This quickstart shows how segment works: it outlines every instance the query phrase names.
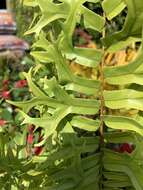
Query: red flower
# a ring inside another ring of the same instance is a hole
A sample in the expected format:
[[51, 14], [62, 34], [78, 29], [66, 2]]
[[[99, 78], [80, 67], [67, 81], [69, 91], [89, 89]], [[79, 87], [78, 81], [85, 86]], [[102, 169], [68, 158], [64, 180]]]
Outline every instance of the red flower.
[[27, 86], [27, 81], [25, 80], [20, 80], [15, 83], [15, 88], [22, 88], [26, 86]]
[[3, 86], [7, 86], [9, 84], [9, 80], [3, 80], [2, 82]]
[[1, 127], [5, 125], [7, 122], [6, 120], [2, 119], [0, 119], [0, 125]]
[[80, 35], [87, 43], [91, 41], [92, 40], [92, 36], [90, 35], [80, 28], [76, 28], [78, 29], [75, 29], [75, 33], [76, 35]]
[[32, 134], [35, 128], [33, 125], [29, 125], [28, 128], [30, 134]]
[[4, 90], [8, 90], [9, 80], [3, 80], [2, 83], [3, 87], [1, 88]]
[[120, 152], [123, 153], [125, 152], [132, 153], [133, 149], [133, 146], [127, 143], [125, 143], [121, 145], [120, 148]]
[[34, 135], [32, 134], [28, 134], [27, 140], [28, 144], [32, 144], [34, 139]]
[[38, 156], [41, 152], [43, 148], [44, 147], [35, 147], [34, 150], [34, 154]]
[[10, 91], [6, 90], [3, 90], [1, 94], [1, 97], [5, 99], [11, 99]]
[[[37, 146], [39, 147], [34, 147], [34, 154], [38, 156], [41, 152], [42, 152], [43, 148], [42, 146]], [[39, 135], [38, 142], [41, 142], [43, 139], [43, 135], [42, 137], [41, 132], [40, 130]]]

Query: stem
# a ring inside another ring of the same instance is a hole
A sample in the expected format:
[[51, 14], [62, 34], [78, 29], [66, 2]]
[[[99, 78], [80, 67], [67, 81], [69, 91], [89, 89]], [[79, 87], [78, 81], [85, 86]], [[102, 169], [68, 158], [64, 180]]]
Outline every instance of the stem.
[[[104, 64], [105, 54], [105, 50], [104, 45], [102, 48], [103, 52], [103, 56], [102, 60], [100, 64], [99, 71], [101, 84], [100, 93], [100, 104], [101, 102], [100, 109], [100, 126], [99, 130], [100, 134], [100, 146], [102, 147], [104, 143], [104, 120], [103, 122], [104, 110], [105, 106], [104, 99], [103, 90], [104, 92], [104, 75], [103, 70]], [[102, 32], [102, 36], [104, 39], [105, 35], [105, 27]], [[105, 18], [105, 16], [103, 13], [103, 17]]]
[[[105, 50], [104, 46], [102, 47], [103, 55], [102, 60], [99, 66], [99, 75], [101, 83], [100, 92], [100, 111], [99, 115], [100, 119], [100, 126], [99, 130], [100, 136], [100, 144], [99, 146], [101, 155], [100, 158], [102, 161], [104, 154], [103, 150], [104, 144], [104, 122], [103, 118], [105, 109], [104, 96], [103, 94], [104, 90], [104, 75], [103, 71], [105, 56]], [[101, 161], [100, 173], [101, 177], [101, 181], [99, 183], [99, 188], [102, 189], [103, 189], [103, 183], [102, 185], [103, 175], [103, 162]], [[104, 39], [105, 35], [105, 27], [102, 32], [102, 36]], [[105, 15], [103, 12], [103, 16], [105, 19]]]

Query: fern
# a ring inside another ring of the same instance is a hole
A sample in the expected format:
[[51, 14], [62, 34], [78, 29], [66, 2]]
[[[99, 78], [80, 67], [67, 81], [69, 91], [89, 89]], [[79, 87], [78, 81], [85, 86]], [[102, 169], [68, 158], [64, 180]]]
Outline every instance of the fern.
[[[22, 124], [32, 124], [36, 126], [35, 130], [42, 129], [43, 139], [34, 146], [43, 146], [44, 150], [42, 156], [33, 156], [30, 162], [28, 175], [21, 183], [28, 189], [69, 190], [124, 190], [143, 190], [142, 138], [143, 134], [142, 117], [143, 106], [142, 79], [142, 62], [143, 58], [142, 37], [142, 28], [143, 14], [142, 16], [143, 6], [141, 0], [118, 0], [114, 1], [106, 0], [102, 1], [98, 0], [61, 0], [56, 3], [51, 0], [25, 0], [25, 4], [30, 6], [39, 8], [40, 16], [39, 20], [25, 34], [35, 33], [36, 38], [31, 55], [42, 65], [55, 68], [52, 77], [48, 76], [44, 78], [35, 79], [39, 70], [38, 65], [27, 73], [24, 73], [33, 96], [33, 99], [23, 102], [8, 102], [18, 107], [24, 119]], [[121, 12], [127, 6], [128, 12], [125, 23], [121, 31], [116, 32], [110, 36], [103, 36], [104, 45], [102, 49], [79, 48], [74, 46], [72, 40], [73, 34], [77, 23], [83, 22], [85, 27], [104, 34], [106, 27], [106, 19], [111, 20]], [[116, 51], [136, 41], [142, 42], [139, 50], [138, 55], [129, 65], [109, 67], [104, 65], [104, 56], [106, 52]], [[74, 60], [78, 64], [96, 69], [100, 76], [96, 76], [96, 80], [85, 78], [72, 73], [69, 60]], [[120, 153], [112, 150], [112, 145], [116, 146], [120, 143], [130, 143], [134, 145], [134, 149], [131, 154], [125, 153]], [[97, 14], [85, 7], [84, 2], [93, 2], [95, 7], [99, 2], [103, 8], [103, 16]], [[38, 117], [32, 117], [28, 114], [32, 108], [39, 111]], [[108, 85], [115, 85], [115, 90], [109, 90], [104, 88]], [[86, 98], [78, 98], [79, 93]], [[134, 114], [129, 113], [134, 110]]]

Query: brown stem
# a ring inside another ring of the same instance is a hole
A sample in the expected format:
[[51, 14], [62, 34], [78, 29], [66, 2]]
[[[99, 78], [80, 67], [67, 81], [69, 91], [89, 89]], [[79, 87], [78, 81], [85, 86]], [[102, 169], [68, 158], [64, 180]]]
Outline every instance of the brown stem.
[[[100, 136], [100, 142], [101, 140], [100, 144], [101, 142], [100, 146], [102, 147], [104, 143], [104, 119], [103, 121], [104, 111], [105, 105], [104, 101], [104, 97], [103, 93], [104, 89], [104, 75], [103, 70], [105, 59], [105, 50], [104, 45], [102, 48], [103, 52], [103, 56], [102, 60], [100, 64], [99, 71], [101, 84], [100, 93], [100, 105], [101, 103], [100, 108], [100, 130], [99, 128]], [[105, 35], [105, 29], [103, 29], [102, 36], [104, 39]], [[102, 16], [105, 18], [105, 15]]]
[[[100, 157], [102, 161], [104, 153], [103, 151], [104, 143], [104, 117], [103, 119], [104, 115], [105, 108], [104, 97], [103, 93], [104, 89], [104, 75], [103, 70], [105, 59], [105, 50], [104, 45], [102, 49], [103, 51], [103, 57], [99, 67], [99, 75], [101, 83], [100, 92], [100, 111], [99, 115], [100, 119], [100, 126], [99, 130], [100, 136], [100, 147], [99, 145], [100, 149], [101, 157]], [[99, 183], [99, 188], [102, 189], [103, 189], [103, 186], [102, 181], [101, 183], [103, 176], [103, 162], [101, 161], [100, 173], [101, 175], [101, 180]], [[102, 36], [104, 39], [105, 35], [105, 29], [103, 29]], [[103, 17], [105, 18], [105, 16], [103, 13]]]

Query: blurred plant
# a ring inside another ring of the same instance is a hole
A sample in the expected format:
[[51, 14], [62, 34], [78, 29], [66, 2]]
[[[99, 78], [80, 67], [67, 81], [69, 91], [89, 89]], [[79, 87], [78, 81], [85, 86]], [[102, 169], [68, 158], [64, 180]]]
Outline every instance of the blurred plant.
[[25, 31], [29, 28], [28, 27], [32, 21], [33, 16], [36, 11], [33, 11], [33, 8], [28, 8], [23, 5], [23, 0], [11, 0], [11, 9], [15, 17], [15, 18], [17, 25], [17, 36], [24, 39], [31, 44], [33, 40], [33, 38], [28, 36], [24, 36]]

